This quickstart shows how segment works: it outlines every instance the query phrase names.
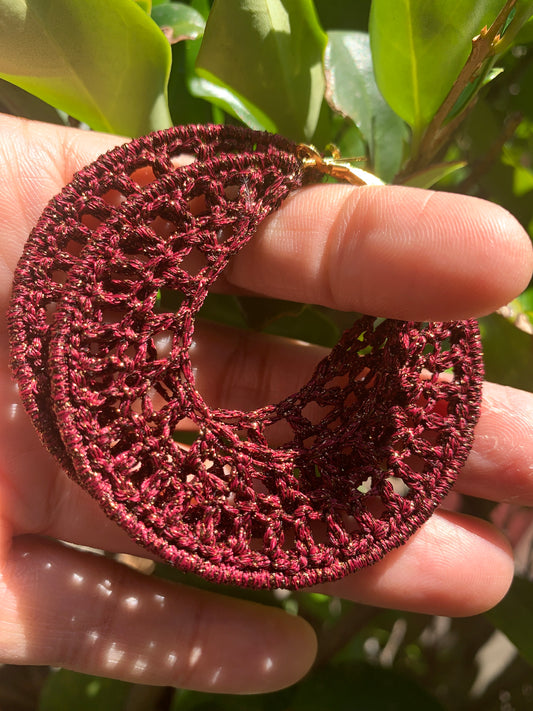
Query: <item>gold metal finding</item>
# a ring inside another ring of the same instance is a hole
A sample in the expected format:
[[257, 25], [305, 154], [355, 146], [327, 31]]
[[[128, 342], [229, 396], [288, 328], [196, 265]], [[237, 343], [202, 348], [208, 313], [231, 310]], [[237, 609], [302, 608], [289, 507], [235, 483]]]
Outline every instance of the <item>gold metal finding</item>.
[[305, 169], [312, 169], [339, 180], [358, 185], [381, 184], [381, 181], [370, 173], [354, 167], [345, 159], [339, 158], [338, 150], [332, 151], [332, 156], [322, 156], [313, 145], [299, 144], [297, 148], [297, 154]]

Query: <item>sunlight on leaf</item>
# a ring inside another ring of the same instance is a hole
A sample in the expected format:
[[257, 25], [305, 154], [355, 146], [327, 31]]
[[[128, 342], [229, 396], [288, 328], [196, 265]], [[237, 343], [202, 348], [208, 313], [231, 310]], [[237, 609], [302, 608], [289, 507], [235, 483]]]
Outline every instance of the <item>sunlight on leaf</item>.
[[463, 168], [468, 164], [464, 161], [451, 162], [435, 164], [425, 169], [410, 175], [408, 179], [401, 184], [403, 184], [411, 187], [426, 188], [426, 189], [431, 187], [441, 180], [451, 175], [457, 171]]
[[424, 0], [373, 0], [370, 19], [370, 36], [377, 82], [383, 95], [391, 107], [419, 134], [430, 121], [448, 93], [470, 53], [472, 40], [485, 25], [490, 25], [497, 15], [503, 4], [501, 0], [449, 0], [445, 3], [429, 3]]
[[165, 33], [170, 42], [173, 43], [188, 39], [195, 39], [203, 35], [205, 25], [205, 21], [201, 14], [191, 7], [181, 2], [161, 5], [154, 7], [151, 14], [152, 18], [161, 28], [165, 28]]
[[197, 71], [201, 77], [234, 93], [263, 124], [267, 116], [271, 128], [294, 140], [309, 140], [317, 125], [324, 92], [322, 57], [327, 38], [319, 26], [311, 0], [244, 0], [240, 2], [215, 0], [207, 25], [197, 61]]
[[0, 111], [11, 113], [13, 115], [35, 120], [63, 125], [67, 124], [67, 116], [42, 100], [11, 83], [0, 79]]
[[325, 56], [325, 68], [327, 89], [326, 94], [328, 102], [333, 109], [353, 120], [368, 143], [371, 163], [375, 173], [385, 181], [391, 181], [400, 167], [407, 135], [406, 125], [389, 107], [381, 95], [375, 82], [368, 34], [360, 32], [331, 31], [328, 35], [328, 44]]
[[135, 136], [171, 125], [166, 98], [166, 89], [170, 66], [170, 47], [158, 27], [138, 5], [130, 0], [53, 0], [0, 0], [0, 77], [22, 88], [97, 130]]

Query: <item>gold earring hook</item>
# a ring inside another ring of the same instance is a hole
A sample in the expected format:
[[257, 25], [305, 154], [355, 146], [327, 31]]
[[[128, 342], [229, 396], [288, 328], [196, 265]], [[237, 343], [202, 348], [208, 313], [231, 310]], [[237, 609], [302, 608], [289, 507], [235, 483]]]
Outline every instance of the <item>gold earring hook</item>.
[[347, 159], [343, 159], [339, 157], [338, 149], [334, 149], [331, 156], [322, 156], [314, 146], [300, 143], [297, 147], [297, 155], [305, 169], [310, 169], [318, 171], [323, 174], [348, 183], [360, 186], [382, 184], [382, 181], [375, 176], [368, 172], [354, 167]]

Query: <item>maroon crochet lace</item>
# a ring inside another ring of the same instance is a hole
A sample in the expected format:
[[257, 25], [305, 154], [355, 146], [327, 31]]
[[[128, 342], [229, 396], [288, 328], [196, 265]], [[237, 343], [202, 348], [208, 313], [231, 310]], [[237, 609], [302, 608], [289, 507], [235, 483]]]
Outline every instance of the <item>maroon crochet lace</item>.
[[48, 449], [68, 468], [69, 461], [52, 413], [50, 389], [46, 363], [53, 314], [64, 290], [68, 273], [96, 228], [117, 212], [117, 204], [139, 192], [147, 179], [163, 176], [174, 170], [174, 159], [183, 154], [190, 155], [201, 161], [208, 160], [220, 152], [268, 152], [275, 148], [286, 150], [294, 148], [286, 139], [261, 132], [243, 131], [238, 128], [209, 125], [205, 126], [182, 126], [154, 133], [113, 149], [76, 174], [73, 180], [50, 202], [30, 235], [15, 273], [10, 310], [8, 314], [11, 345], [11, 363], [13, 374], [19, 385], [21, 399]]
[[[249, 412], [210, 408], [196, 390], [189, 353], [196, 316], [211, 285], [268, 214], [277, 208], [288, 194], [303, 183], [305, 173], [293, 145], [278, 137], [230, 127], [189, 127], [156, 134], [110, 152], [80, 173], [46, 210], [32, 234], [17, 271], [10, 314], [13, 370], [26, 406], [49, 448], [59, 457], [69, 473], [133, 539], [175, 566], [216, 581], [256, 587], [300, 587], [334, 579], [373, 563], [402, 543], [426, 520], [451, 487], [469, 451], [479, 410], [482, 370], [479, 336], [475, 321], [422, 324], [364, 317], [355, 322], [301, 390], [278, 403]], [[199, 434], [189, 449], [178, 442], [175, 434], [183, 420], [195, 423]], [[174, 314], [158, 308], [162, 288], [177, 291], [181, 304]], [[142, 165], [151, 165], [156, 179], [143, 188], [130, 175]], [[199, 159], [188, 167], [174, 169], [170, 158], [180, 152], [194, 153]], [[281, 445], [271, 446], [269, 434], [283, 423], [288, 434]], [[114, 208], [102, 197], [110, 189], [119, 190], [126, 199]], [[157, 339], [164, 333], [171, 341], [170, 352], [160, 352]], [[83, 224], [87, 213], [101, 221], [95, 230]]]

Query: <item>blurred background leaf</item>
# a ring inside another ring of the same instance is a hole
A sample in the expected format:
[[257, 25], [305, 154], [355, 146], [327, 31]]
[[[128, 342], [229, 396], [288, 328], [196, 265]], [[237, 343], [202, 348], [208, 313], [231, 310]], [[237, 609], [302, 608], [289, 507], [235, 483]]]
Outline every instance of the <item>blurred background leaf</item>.
[[483, 343], [486, 378], [491, 381], [528, 390], [533, 392], [533, 336], [518, 328], [502, 316], [498, 314], [493, 314], [480, 320], [480, 327]]
[[124, 709], [131, 685], [125, 682], [82, 674], [68, 670], [59, 670], [49, 675], [41, 695], [38, 711], [57, 711], [70, 709], [78, 711], [116, 711]]
[[486, 613], [489, 620], [510, 639], [527, 662], [533, 666], [533, 582], [521, 577], [515, 577], [513, 584], [505, 598], [495, 607]]

